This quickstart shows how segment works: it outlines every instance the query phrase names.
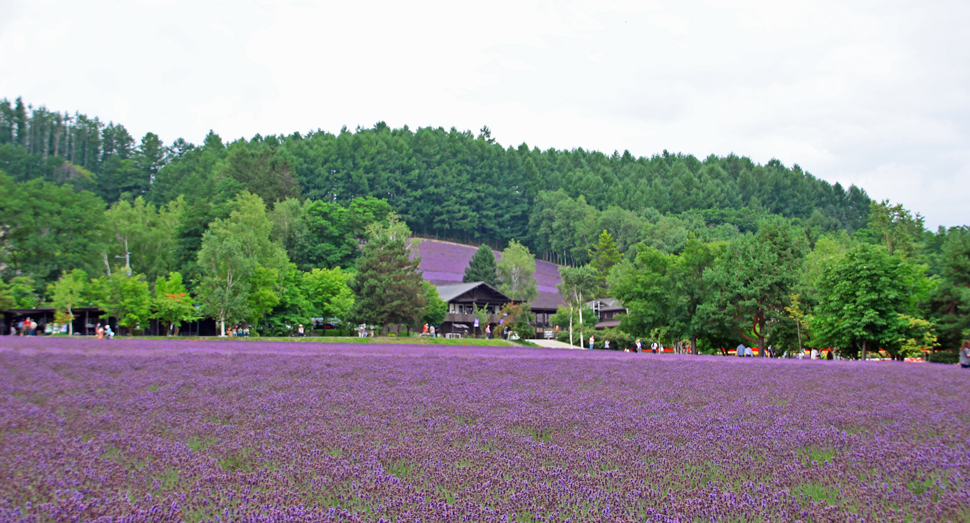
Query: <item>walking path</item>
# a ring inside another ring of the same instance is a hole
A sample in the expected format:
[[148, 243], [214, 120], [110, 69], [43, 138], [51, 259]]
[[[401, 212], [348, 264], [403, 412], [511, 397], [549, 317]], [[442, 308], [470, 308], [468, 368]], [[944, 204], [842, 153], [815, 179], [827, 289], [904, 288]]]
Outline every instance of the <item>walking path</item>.
[[555, 340], [543, 339], [535, 339], [530, 341], [541, 347], [563, 349], [569, 349], [580, 350], [579, 347], [570, 345], [566, 343]]

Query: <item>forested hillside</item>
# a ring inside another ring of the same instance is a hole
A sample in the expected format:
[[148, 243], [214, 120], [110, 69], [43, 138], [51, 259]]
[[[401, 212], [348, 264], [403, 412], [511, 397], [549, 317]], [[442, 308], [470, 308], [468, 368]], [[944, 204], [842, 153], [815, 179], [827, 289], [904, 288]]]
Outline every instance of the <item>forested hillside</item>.
[[603, 229], [609, 229], [624, 250], [641, 239], [674, 250], [688, 229], [708, 237], [725, 239], [740, 231], [749, 233], [766, 213], [795, 218], [822, 232], [841, 228], [851, 232], [865, 226], [871, 201], [862, 190], [818, 180], [795, 165], [789, 169], [776, 159], [763, 166], [737, 156], [699, 158], [666, 152], [647, 158], [624, 153], [542, 150], [524, 144], [507, 148], [495, 143], [486, 127], [478, 134], [443, 128], [392, 129], [380, 122], [370, 129], [260, 137], [227, 143], [212, 132], [198, 147], [181, 139], [166, 147], [154, 133], [147, 133], [138, 143], [123, 126], [78, 114], [51, 112], [42, 107], [31, 110], [20, 100], [0, 100], [0, 168], [18, 182], [37, 178], [94, 192], [108, 204], [141, 196], [159, 206], [184, 195], [192, 213], [207, 221], [216, 216], [211, 206], [246, 188], [270, 203], [292, 197], [315, 201], [347, 203], [358, 197], [384, 198], [416, 234], [501, 247], [514, 237], [524, 242], [542, 257], [558, 262], [583, 263], [588, 246]]
[[[410, 234], [521, 251], [523, 267], [535, 256], [597, 275], [591, 293], [572, 291], [576, 296], [613, 295], [629, 308], [620, 328], [631, 335], [690, 340], [690, 347], [723, 347], [742, 339], [762, 345], [769, 339], [790, 346], [807, 340], [842, 347], [846, 356], [864, 355], [869, 341], [900, 356], [942, 345], [951, 346], [970, 332], [967, 270], [970, 263], [970, 234], [966, 226], [925, 232], [922, 218], [890, 202], [872, 202], [861, 188], [832, 185], [775, 159], [762, 166], [746, 158], [661, 153], [653, 156], [500, 146], [485, 127], [478, 133], [439, 128], [393, 129], [380, 122], [372, 128], [242, 139], [228, 143], [211, 131], [199, 146], [180, 139], [167, 146], [152, 132], [137, 140], [122, 125], [79, 114], [58, 113], [2, 99], [0, 111], [0, 308], [28, 308], [49, 302], [69, 314], [71, 304], [94, 303], [128, 326], [153, 318], [190, 319], [199, 311], [227, 323], [242, 322], [279, 334], [312, 317], [343, 318], [369, 323], [351, 291], [385, 276], [360, 272], [361, 254], [375, 237], [404, 253], [403, 235]], [[873, 310], [873, 303], [882, 306], [881, 327], [860, 316], [857, 329], [847, 327], [852, 311]], [[862, 306], [856, 289], [884, 286]], [[380, 253], [370, 251], [371, 269], [380, 268]], [[436, 304], [432, 287], [420, 301]]]

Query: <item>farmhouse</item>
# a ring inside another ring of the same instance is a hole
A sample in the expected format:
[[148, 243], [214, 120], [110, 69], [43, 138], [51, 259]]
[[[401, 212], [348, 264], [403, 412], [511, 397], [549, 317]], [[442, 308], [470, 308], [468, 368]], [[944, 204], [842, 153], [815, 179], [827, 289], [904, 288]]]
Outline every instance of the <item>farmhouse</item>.
[[512, 300], [493, 287], [483, 282], [472, 282], [459, 284], [437, 285], [439, 297], [448, 304], [448, 315], [440, 327], [442, 334], [474, 334], [483, 332], [486, 325], [476, 325], [477, 319], [474, 315], [475, 308], [485, 308], [489, 314], [487, 322], [496, 325], [500, 322], [498, 313], [501, 307]]

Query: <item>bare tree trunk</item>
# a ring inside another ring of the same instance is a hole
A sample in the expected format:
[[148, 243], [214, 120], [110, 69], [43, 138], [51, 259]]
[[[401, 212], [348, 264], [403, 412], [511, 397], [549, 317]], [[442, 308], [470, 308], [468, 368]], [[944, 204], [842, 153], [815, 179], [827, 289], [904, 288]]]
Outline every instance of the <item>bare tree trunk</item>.
[[582, 300], [582, 296], [580, 293], [579, 298], [579, 308], [580, 330], [580, 348], [583, 349], [584, 347], [583, 343], [584, 343], [584, 331], [583, 310], [582, 312], [583, 305]]

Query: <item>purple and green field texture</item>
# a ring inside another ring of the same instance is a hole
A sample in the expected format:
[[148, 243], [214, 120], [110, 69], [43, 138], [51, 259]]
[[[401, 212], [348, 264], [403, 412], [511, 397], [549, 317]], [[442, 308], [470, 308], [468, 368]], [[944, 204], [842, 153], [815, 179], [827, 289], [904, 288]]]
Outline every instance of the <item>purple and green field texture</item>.
[[4, 336], [0, 346], [0, 521], [299, 521], [970, 521], [970, 371], [939, 365], [749, 359], [512, 348], [233, 341], [117, 340], [20, 338]]

